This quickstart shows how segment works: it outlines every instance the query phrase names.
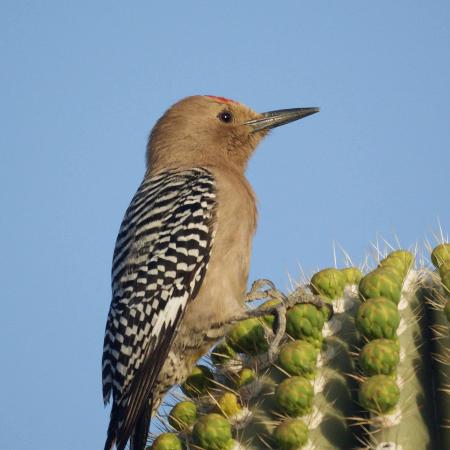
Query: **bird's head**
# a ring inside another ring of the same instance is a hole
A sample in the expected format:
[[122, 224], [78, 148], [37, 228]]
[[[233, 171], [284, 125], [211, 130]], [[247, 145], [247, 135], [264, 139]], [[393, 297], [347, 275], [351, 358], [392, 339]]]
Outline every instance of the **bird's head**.
[[250, 157], [258, 144], [270, 129], [302, 118], [318, 112], [319, 108], [297, 108], [258, 113], [238, 102], [221, 97], [204, 95], [188, 97], [180, 101], [167, 110], [158, 121], [151, 132], [147, 148], [147, 168], [152, 173], [158, 172], [163, 169], [199, 166], [216, 166], [225, 165], [243, 171]]

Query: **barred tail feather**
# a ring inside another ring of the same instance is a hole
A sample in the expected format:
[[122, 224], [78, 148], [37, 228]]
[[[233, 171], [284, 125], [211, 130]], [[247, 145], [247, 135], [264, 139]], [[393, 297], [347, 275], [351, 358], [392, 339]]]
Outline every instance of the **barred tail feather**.
[[124, 416], [126, 413], [126, 409], [117, 405], [113, 405], [110, 422], [108, 427], [107, 438], [105, 443], [104, 450], [112, 450], [115, 448], [118, 450], [124, 450], [129, 440], [130, 443], [130, 450], [145, 450], [149, 431], [152, 414], [155, 410], [152, 406], [152, 402], [145, 402], [148, 404], [142, 410], [128, 432], [124, 427]]
[[112, 413], [107, 433], [107, 438], [105, 443], [104, 450], [113, 450], [116, 440], [116, 421], [113, 415]]
[[151, 408], [147, 407], [149, 408], [144, 408], [137, 421], [130, 440], [130, 450], [145, 450], [150, 425], [151, 417]]

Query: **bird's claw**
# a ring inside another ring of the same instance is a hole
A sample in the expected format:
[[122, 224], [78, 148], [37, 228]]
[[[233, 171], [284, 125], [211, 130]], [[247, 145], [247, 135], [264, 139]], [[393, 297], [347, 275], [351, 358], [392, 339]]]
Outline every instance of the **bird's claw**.
[[315, 306], [320, 309], [326, 307], [329, 309], [330, 313], [328, 317], [330, 320], [334, 313], [332, 304], [325, 301], [319, 296], [312, 293], [307, 289], [300, 286], [287, 296], [286, 305], [287, 309], [291, 308], [298, 304], [311, 304]]
[[[270, 364], [274, 363], [279, 354], [281, 341], [283, 340], [285, 334], [286, 328], [286, 307], [284, 301], [276, 306], [274, 312], [276, 317], [275, 322], [275, 327], [276, 329], [275, 334], [272, 330], [269, 337], [273, 337], [270, 342], [268, 352], [267, 351], [268, 363]], [[267, 334], [266, 336], [267, 340], [269, 340]]]
[[275, 287], [274, 283], [266, 279], [259, 279], [253, 283], [251, 289], [246, 296], [246, 301], [251, 301], [264, 299], [277, 300], [281, 302], [271, 307], [261, 307], [247, 312], [247, 317], [260, 317], [270, 314], [275, 315], [274, 331], [265, 326], [265, 337], [269, 344], [269, 348], [267, 352], [267, 365], [274, 363], [279, 353], [281, 343], [284, 337], [286, 330], [286, 314], [287, 310], [298, 304], [311, 304], [319, 308], [327, 307], [330, 311], [329, 320], [333, 314], [333, 306], [329, 303], [325, 301], [319, 296], [315, 295], [303, 287], [299, 287], [292, 292], [287, 296], [280, 291]]
[[[279, 351], [279, 346], [284, 336], [286, 329], [286, 314], [287, 310], [298, 304], [311, 304], [319, 308], [327, 307], [329, 310], [328, 321], [332, 317], [334, 313], [332, 304], [325, 301], [319, 296], [313, 294], [304, 288], [300, 287], [287, 296], [282, 294], [276, 298], [282, 297], [283, 301], [271, 309], [271, 313], [275, 315], [276, 317], [275, 325], [276, 331], [271, 333], [270, 337], [274, 336], [269, 345], [268, 356], [269, 363], [273, 363], [278, 355]], [[269, 341], [269, 336], [266, 336]]]
[[271, 298], [277, 298], [280, 293], [276, 288], [273, 282], [267, 279], [259, 279], [254, 281], [250, 290], [246, 295], [245, 301], [248, 302], [256, 300]]

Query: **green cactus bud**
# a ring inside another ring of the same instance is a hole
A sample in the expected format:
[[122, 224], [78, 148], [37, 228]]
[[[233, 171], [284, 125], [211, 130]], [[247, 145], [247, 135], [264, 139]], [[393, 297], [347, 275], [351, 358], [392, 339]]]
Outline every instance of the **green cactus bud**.
[[446, 303], [444, 308], [444, 312], [448, 322], [450, 322], [450, 301], [449, 299]]
[[256, 379], [256, 375], [255, 371], [249, 368], [243, 368], [239, 373], [236, 382], [236, 388], [240, 388], [252, 382]]
[[214, 386], [213, 375], [211, 371], [208, 367], [201, 365], [197, 365], [193, 370], [181, 387], [183, 392], [190, 397], [196, 397], [204, 395]]
[[227, 392], [222, 395], [218, 401], [218, 406], [219, 412], [223, 413], [227, 417], [232, 417], [238, 413], [243, 409], [239, 403], [238, 397], [233, 392]]
[[285, 344], [281, 349], [279, 355], [279, 363], [282, 369], [292, 375], [302, 375], [308, 378], [313, 378], [315, 373], [317, 362], [318, 351], [316, 347], [304, 340], [298, 340]]
[[160, 435], [153, 443], [151, 447], [152, 450], [182, 450], [182, 444], [180, 440], [176, 434], [172, 433], [164, 433]]
[[379, 374], [390, 375], [395, 373], [399, 360], [399, 344], [389, 339], [375, 339], [364, 346], [359, 356], [360, 367], [365, 375], [370, 376]]
[[231, 359], [235, 358], [236, 353], [226, 340], [223, 340], [213, 349], [211, 355], [211, 359], [213, 363], [219, 365], [223, 365]]
[[380, 262], [379, 267], [395, 267], [401, 272], [403, 277], [407, 274], [413, 264], [414, 258], [413, 254], [411, 252], [403, 250], [398, 250], [391, 253], [385, 258]]
[[397, 304], [399, 302], [401, 294], [402, 280], [399, 280], [390, 269], [378, 268], [362, 278], [359, 285], [359, 291], [360, 295], [363, 299], [367, 299], [381, 296], [386, 298]]
[[444, 288], [446, 289], [447, 293], [450, 293], [450, 261], [442, 263], [439, 269], [441, 281]]
[[346, 284], [346, 278], [344, 274], [340, 270], [333, 268], [328, 268], [315, 273], [311, 279], [311, 288], [314, 293], [321, 296], [331, 300], [342, 297], [343, 295], [344, 288]]
[[190, 401], [181, 401], [173, 407], [170, 414], [168, 419], [173, 428], [179, 431], [188, 429], [193, 426], [197, 418], [197, 408], [196, 404]]
[[281, 450], [298, 450], [307, 443], [308, 437], [308, 429], [305, 423], [299, 419], [288, 419], [278, 425], [274, 432], [274, 440], [277, 447]]
[[310, 304], [297, 304], [286, 313], [286, 331], [293, 339], [303, 339], [320, 348], [322, 344], [323, 338], [321, 331], [325, 321], [324, 313], [314, 305]]
[[393, 339], [396, 338], [396, 331], [400, 322], [400, 316], [395, 304], [389, 300], [383, 297], [377, 297], [370, 299], [359, 306], [356, 317], [356, 326], [361, 333], [370, 340], [381, 338]]
[[332, 304], [330, 303], [326, 303], [320, 310], [322, 313], [324, 317], [324, 320], [327, 321], [330, 319], [333, 312]]
[[384, 275], [387, 275], [391, 277], [398, 285], [398, 286], [402, 286], [403, 282], [405, 278], [406, 274], [398, 265], [394, 264], [395, 260], [395, 257], [391, 260], [386, 262], [385, 266], [380, 266], [375, 270], [382, 271]]
[[251, 319], [244, 320], [233, 326], [228, 336], [228, 341], [230, 345], [235, 351], [254, 355], [268, 351], [268, 343], [265, 336], [265, 327], [260, 319], [256, 318], [249, 318]]
[[450, 271], [450, 261], [446, 261], [442, 263], [441, 264], [439, 267], [439, 273], [441, 277], [444, 273]]
[[358, 268], [354, 267], [349, 267], [341, 270], [341, 272], [344, 276], [346, 281], [346, 285], [351, 284], [351, 285], [355, 284], [359, 284], [360, 281], [363, 276], [362, 272]]
[[450, 243], [442, 243], [434, 248], [431, 255], [431, 259], [433, 264], [436, 268], [439, 268], [443, 263], [448, 262], [450, 261]]
[[294, 376], [285, 380], [277, 387], [275, 395], [277, 405], [278, 405], [281, 411], [292, 417], [297, 417], [302, 416], [311, 412], [314, 393], [313, 388], [310, 382], [306, 377]]
[[216, 413], [212, 413], [201, 417], [194, 426], [192, 435], [195, 443], [205, 450], [230, 450], [234, 444], [231, 433], [231, 425], [223, 416]]
[[409, 267], [413, 264], [414, 260], [414, 254], [407, 250], [398, 249], [400, 250], [391, 251], [393, 252], [389, 253], [385, 259], [393, 258], [397, 258], [403, 261], [404, 261], [404, 265], [405, 267]]
[[375, 375], [365, 380], [360, 387], [359, 392], [359, 401], [362, 406], [369, 411], [380, 414], [388, 413], [390, 411], [397, 405], [400, 397], [400, 390], [393, 378], [385, 375]]

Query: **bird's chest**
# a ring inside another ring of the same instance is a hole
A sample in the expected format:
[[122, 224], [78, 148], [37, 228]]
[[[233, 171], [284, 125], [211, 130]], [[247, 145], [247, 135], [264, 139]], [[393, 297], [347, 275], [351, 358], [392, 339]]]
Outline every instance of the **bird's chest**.
[[212, 323], [225, 322], [243, 310], [249, 270], [252, 240], [256, 225], [256, 210], [254, 198], [250, 189], [245, 185], [234, 183], [228, 179], [224, 182], [218, 181], [216, 218], [215, 223], [215, 235], [209, 262], [205, 277], [197, 297], [190, 303], [183, 322], [190, 325], [199, 330], [207, 330]]
[[[240, 181], [231, 186], [229, 182], [218, 191], [217, 224], [213, 248], [213, 255], [215, 260], [225, 269], [223, 272], [231, 278], [235, 277], [239, 281], [240, 285], [239, 289], [245, 288], [248, 274], [250, 259], [253, 236], [256, 228], [257, 215], [255, 198], [251, 189], [247, 182]], [[228, 280], [232, 283], [232, 279]]]

